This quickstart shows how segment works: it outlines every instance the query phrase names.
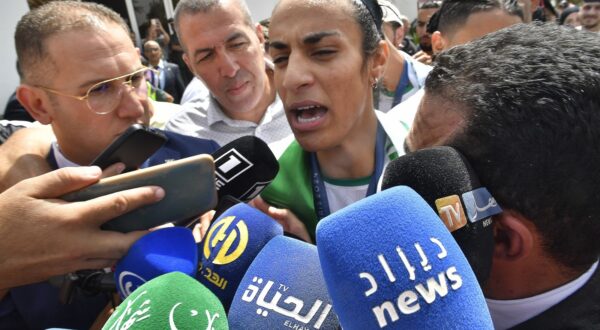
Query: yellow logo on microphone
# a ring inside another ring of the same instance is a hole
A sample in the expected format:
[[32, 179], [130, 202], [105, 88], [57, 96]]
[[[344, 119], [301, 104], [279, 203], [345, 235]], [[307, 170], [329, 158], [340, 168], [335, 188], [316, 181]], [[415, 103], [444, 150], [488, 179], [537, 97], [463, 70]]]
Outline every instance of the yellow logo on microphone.
[[458, 195], [453, 195], [438, 199], [435, 202], [439, 215], [450, 232], [452, 232], [463, 227], [467, 224], [467, 220], [464, 212], [462, 204]]
[[231, 226], [236, 216], [227, 216], [215, 223], [210, 229], [206, 237], [203, 251], [204, 257], [208, 259], [213, 251], [210, 250], [215, 248], [219, 242], [224, 242], [223, 243], [218, 251], [214, 251], [217, 253], [212, 263], [216, 265], [222, 265], [230, 263], [234, 261], [242, 255], [248, 243], [248, 231], [247, 226], [243, 220], [237, 222], [235, 226]]

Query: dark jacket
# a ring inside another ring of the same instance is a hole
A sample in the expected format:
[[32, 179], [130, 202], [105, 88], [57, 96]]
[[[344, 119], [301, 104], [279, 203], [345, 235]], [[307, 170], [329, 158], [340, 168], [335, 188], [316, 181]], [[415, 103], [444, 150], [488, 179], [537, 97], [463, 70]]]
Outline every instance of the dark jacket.
[[161, 74], [165, 74], [165, 84], [163, 90], [171, 95], [174, 99], [174, 103], [179, 104], [185, 88], [180, 72], [179, 67], [175, 64], [167, 62], [164, 62], [164, 68]]

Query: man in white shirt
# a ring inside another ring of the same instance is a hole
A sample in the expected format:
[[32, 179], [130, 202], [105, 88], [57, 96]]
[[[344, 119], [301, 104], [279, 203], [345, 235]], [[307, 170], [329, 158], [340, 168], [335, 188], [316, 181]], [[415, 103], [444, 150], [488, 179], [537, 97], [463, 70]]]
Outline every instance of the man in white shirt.
[[273, 83], [272, 65], [264, 54], [262, 27], [258, 24], [253, 25], [247, 6], [243, 0], [208, 1], [204, 0], [181, 0], [175, 10], [175, 25], [184, 53], [184, 60], [190, 69], [204, 84], [210, 92], [210, 97], [201, 99], [197, 102], [186, 105], [187, 109], [172, 118], [167, 125], [167, 130], [213, 140], [222, 145], [242, 136], [255, 135], [270, 144], [291, 138], [292, 134], [283, 111], [283, 106], [275, 91]]
[[600, 47], [594, 35], [550, 25], [516, 25], [439, 54], [436, 65], [428, 77], [423, 98], [406, 142], [409, 149], [414, 150], [437, 145], [450, 145], [462, 152], [504, 211], [493, 218], [495, 244], [491, 274], [483, 289], [496, 328], [547, 329], [600, 328], [600, 272], [597, 268], [600, 251], [599, 232], [600, 196], [597, 192], [600, 181], [600, 150], [597, 146], [600, 138], [600, 76], [598, 72]]

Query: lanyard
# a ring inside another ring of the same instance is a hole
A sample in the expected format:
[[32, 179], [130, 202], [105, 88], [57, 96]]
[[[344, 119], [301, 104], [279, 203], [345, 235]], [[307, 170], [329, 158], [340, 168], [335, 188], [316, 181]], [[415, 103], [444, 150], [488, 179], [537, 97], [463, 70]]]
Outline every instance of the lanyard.
[[411, 68], [412, 70], [412, 66], [409, 67], [409, 62], [405, 57], [404, 61], [403, 72], [400, 80], [395, 91], [394, 98], [392, 105], [392, 107], [396, 106], [397, 104], [401, 103], [404, 92], [409, 85], [410, 84], [409, 73], [408, 73]]
[[[329, 215], [330, 213], [329, 205], [325, 186], [322, 177], [316, 154], [314, 152], [309, 154], [310, 155], [311, 169], [311, 176], [315, 209], [319, 220]], [[366, 196], [370, 196], [376, 192], [378, 181], [383, 171], [385, 154], [384, 147], [386, 136], [381, 124], [378, 121], [375, 151], [375, 168], [368, 187]]]

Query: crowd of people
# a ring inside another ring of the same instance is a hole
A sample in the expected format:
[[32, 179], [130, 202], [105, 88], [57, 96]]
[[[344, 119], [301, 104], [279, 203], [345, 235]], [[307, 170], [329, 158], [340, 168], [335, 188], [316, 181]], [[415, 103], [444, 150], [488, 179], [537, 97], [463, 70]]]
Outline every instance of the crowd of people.
[[[15, 40], [21, 83], [15, 93], [17, 101], [39, 125], [20, 121], [1, 121], [0, 172], [0, 238], [0, 328], [90, 328], [112, 298], [77, 294], [74, 304], [61, 304], [58, 289], [47, 282], [50, 277], [84, 269], [99, 269], [112, 266], [145, 231], [122, 233], [100, 230], [100, 224], [143, 205], [161, 200], [165, 193], [160, 187], [142, 187], [72, 204], [59, 197], [124, 170], [120, 163], [103, 170], [86, 166], [131, 124], [160, 122], [169, 141], [150, 158], [152, 165], [212, 151], [236, 139], [250, 134], [266, 141], [281, 167], [275, 179], [251, 204], [280, 223], [286, 232], [313, 244], [319, 220], [379, 191], [380, 179], [388, 163], [405, 154], [435, 146], [452, 146], [463, 154], [504, 212], [493, 216], [494, 247], [490, 274], [481, 287], [496, 329], [542, 329], [600, 328], [599, 219], [600, 195], [594, 192], [600, 184], [600, 155], [595, 145], [600, 139], [600, 0], [583, 0], [578, 7], [565, 1], [554, 7], [550, 1], [482, 0], [427, 1], [419, 7], [413, 40], [407, 18], [388, 0], [280, 0], [275, 6], [266, 31], [263, 25], [254, 23], [244, 0], [180, 0], [172, 20], [184, 62], [195, 77], [185, 89], [178, 65], [169, 63], [165, 50], [170, 38], [157, 20], [150, 25], [143, 47], [145, 66], [123, 18], [104, 6], [87, 2], [55, 1], [24, 14], [16, 27]], [[212, 218], [204, 215], [196, 230], [205, 234]], [[173, 101], [184, 106], [157, 101], [153, 89], [167, 92], [164, 101]]]

